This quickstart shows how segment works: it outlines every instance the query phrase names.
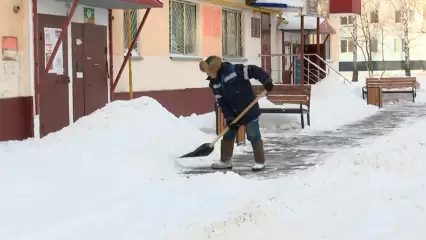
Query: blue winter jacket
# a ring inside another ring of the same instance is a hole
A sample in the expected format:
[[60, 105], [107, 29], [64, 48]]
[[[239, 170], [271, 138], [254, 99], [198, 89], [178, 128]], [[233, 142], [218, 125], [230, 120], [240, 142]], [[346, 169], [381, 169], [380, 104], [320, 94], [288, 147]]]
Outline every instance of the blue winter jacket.
[[[253, 91], [250, 81], [251, 77], [259, 81], [264, 85], [268, 82], [272, 81], [268, 73], [258, 66], [252, 65], [232, 64], [228, 62], [223, 62], [219, 71], [217, 79], [207, 78], [210, 82], [209, 87], [212, 89], [218, 104], [221, 108], [224, 115], [225, 119], [229, 120], [234, 118], [246, 108], [256, 97]], [[238, 123], [242, 125], [245, 125], [258, 118], [261, 114], [260, 108], [257, 102]]]

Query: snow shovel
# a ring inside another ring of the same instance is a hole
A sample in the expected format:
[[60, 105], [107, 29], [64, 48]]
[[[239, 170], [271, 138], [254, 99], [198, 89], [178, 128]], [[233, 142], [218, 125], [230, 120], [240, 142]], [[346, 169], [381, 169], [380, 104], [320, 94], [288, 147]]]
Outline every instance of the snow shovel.
[[[229, 130], [229, 127], [228, 127], [222, 131], [211, 143], [205, 143], [192, 152], [186, 154], [180, 157], [180, 158], [199, 157], [204, 157], [209, 155], [213, 152], [215, 143], [221, 139]], [[267, 91], [265, 90], [252, 101], [235, 119], [232, 123], [236, 123], [263, 97], [266, 95]]]

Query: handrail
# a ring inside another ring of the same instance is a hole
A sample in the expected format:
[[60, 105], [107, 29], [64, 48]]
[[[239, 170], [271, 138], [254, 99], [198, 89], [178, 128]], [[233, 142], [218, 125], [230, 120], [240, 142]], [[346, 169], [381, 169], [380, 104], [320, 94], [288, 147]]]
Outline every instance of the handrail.
[[326, 76], [327, 74], [327, 72], [319, 66], [311, 61], [310, 59], [305, 56], [304, 59], [308, 61], [309, 63], [313, 65], [318, 69], [322, 71]]
[[[352, 84], [352, 82], [350, 81], [345, 77], [338, 71], [336, 70], [328, 63], [323, 59], [316, 54], [311, 54], [318, 57], [316, 58], [318, 58], [323, 62], [331, 69], [341, 77], [345, 80], [343, 81], [349, 82], [347, 83]], [[306, 55], [308, 55], [307, 53]]]

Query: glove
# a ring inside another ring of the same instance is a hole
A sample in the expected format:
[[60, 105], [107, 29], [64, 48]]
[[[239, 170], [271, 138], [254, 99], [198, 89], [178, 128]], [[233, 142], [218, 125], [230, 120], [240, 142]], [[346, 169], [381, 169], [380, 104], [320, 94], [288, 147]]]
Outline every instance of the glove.
[[273, 82], [271, 81], [273, 80], [266, 82], [264, 85], [264, 87], [267, 92], [271, 92], [273, 90], [274, 86]]
[[227, 126], [228, 126], [230, 130], [238, 130], [239, 126], [238, 122], [236, 123], [232, 123], [235, 119], [233, 118], [228, 119], [226, 120], [227, 124]]

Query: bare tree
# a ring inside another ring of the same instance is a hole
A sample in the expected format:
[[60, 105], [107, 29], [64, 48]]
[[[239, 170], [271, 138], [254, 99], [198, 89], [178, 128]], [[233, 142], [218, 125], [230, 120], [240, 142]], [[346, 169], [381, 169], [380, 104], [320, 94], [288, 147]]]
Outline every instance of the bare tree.
[[[375, 68], [373, 65], [374, 56], [378, 56], [377, 53], [381, 51], [381, 58], [383, 70], [381, 73], [382, 77], [386, 71], [385, 60], [385, 42], [384, 40], [387, 33], [386, 23], [388, 22], [382, 14], [379, 15], [380, 0], [364, 0], [361, 9], [361, 15], [352, 17], [351, 24], [347, 25], [347, 32], [353, 45], [353, 61], [354, 66], [353, 81], [357, 81], [358, 75], [358, 51], [360, 51], [365, 61], [365, 66], [367, 70], [369, 77], [373, 77]], [[397, 1], [404, 1], [402, 0], [394, 0]]]
[[423, 15], [423, 0], [391, 0], [390, 2], [393, 6], [395, 10], [395, 15], [392, 22], [390, 24], [392, 27], [393, 31], [401, 41], [404, 54], [404, 68], [406, 76], [411, 76], [410, 65], [410, 46], [413, 41], [414, 40], [424, 34], [422, 27], [417, 24], [413, 23], [415, 19], [415, 14], [418, 12]]
[[378, 50], [378, 38], [383, 32], [383, 25], [379, 23], [379, 19], [378, 6], [379, 0], [364, 0], [361, 9], [361, 14], [358, 16], [353, 18], [352, 24], [347, 26], [350, 39], [356, 47], [353, 51], [353, 60], [358, 61], [357, 53], [354, 52], [359, 49], [364, 58], [369, 77], [372, 77], [374, 73], [373, 60], [373, 56]]

